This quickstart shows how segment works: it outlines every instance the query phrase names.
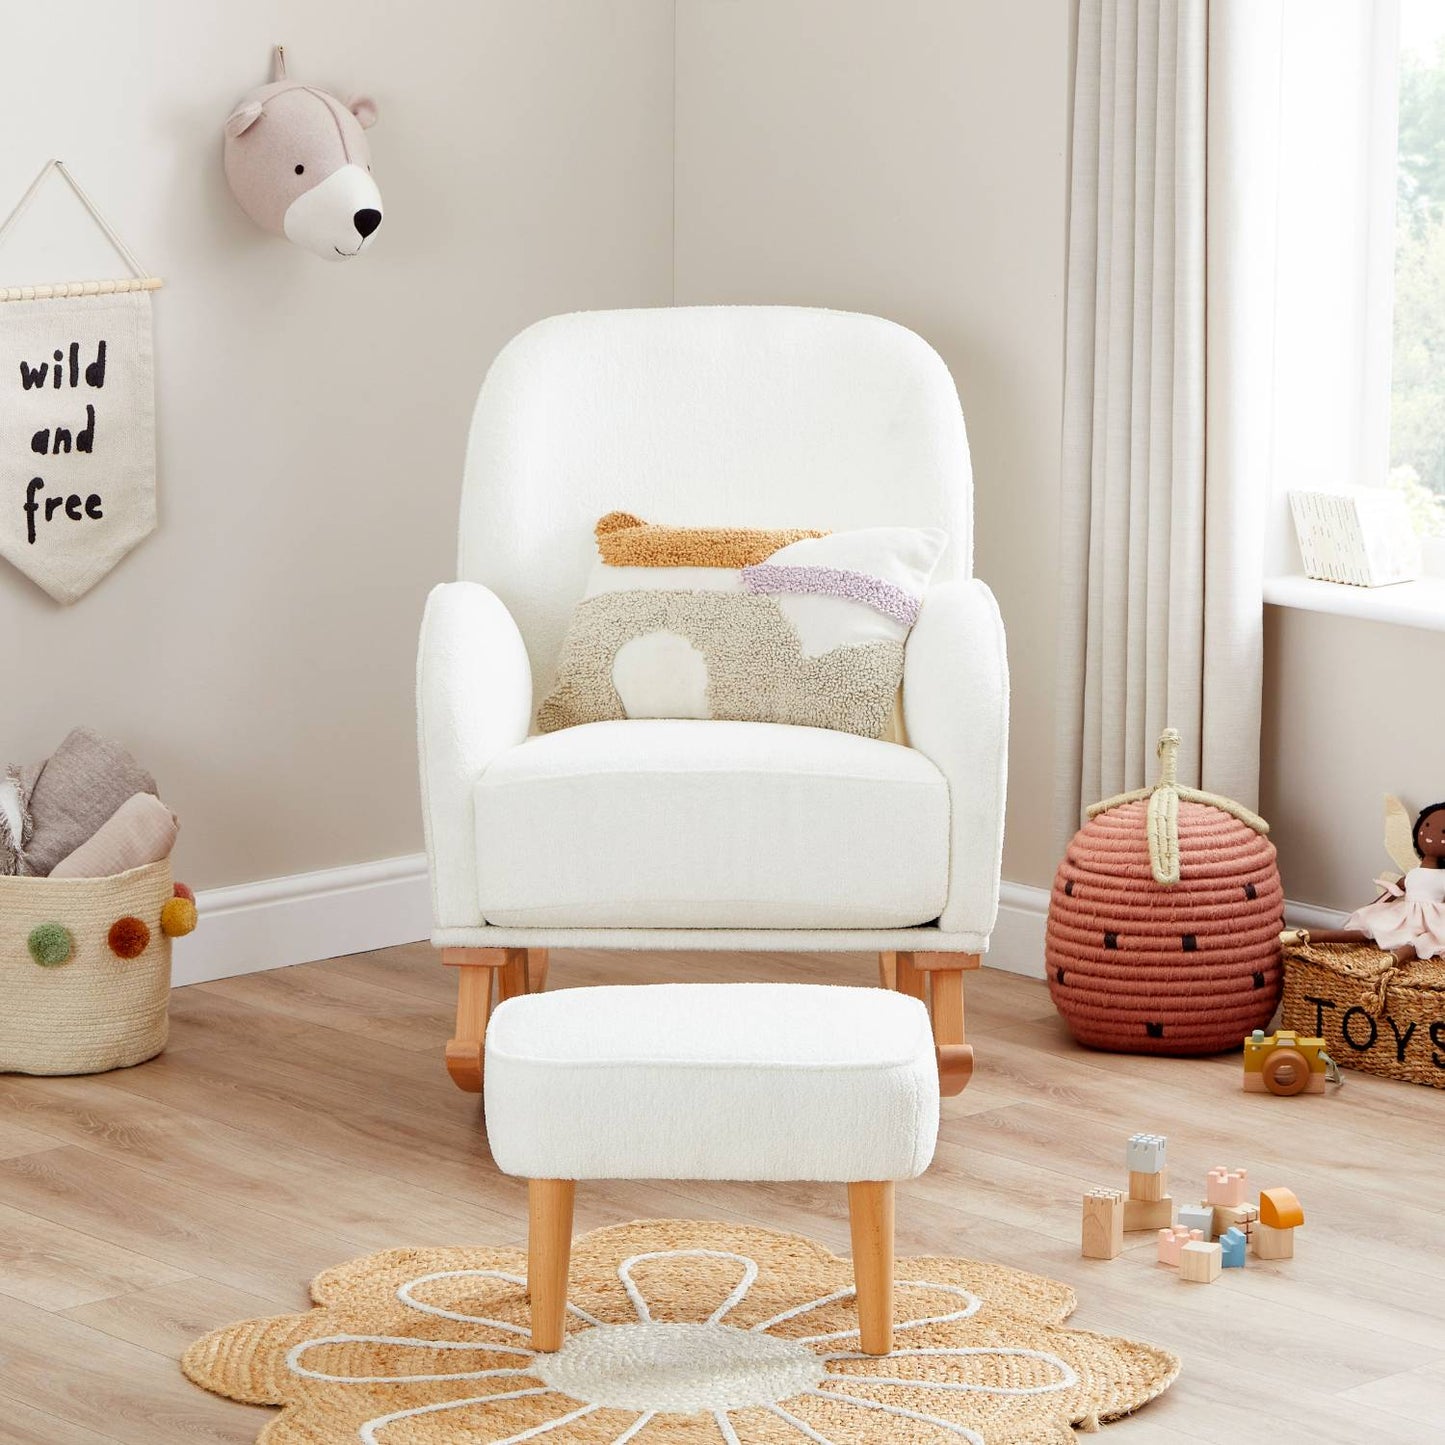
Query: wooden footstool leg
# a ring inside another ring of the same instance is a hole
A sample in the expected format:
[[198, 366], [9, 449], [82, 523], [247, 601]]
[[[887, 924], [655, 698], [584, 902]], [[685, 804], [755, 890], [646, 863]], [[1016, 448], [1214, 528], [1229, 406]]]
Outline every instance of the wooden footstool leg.
[[542, 948], [528, 948], [527, 953], [527, 980], [529, 992], [539, 993], [546, 991], [549, 969], [549, 950]]
[[565, 1314], [576, 1181], [568, 1180], [534, 1179], [529, 1181], [528, 1287], [530, 1299], [533, 1349], [551, 1353], [561, 1348], [565, 1334]]
[[494, 978], [505, 965], [507, 951], [502, 949], [457, 948], [442, 950], [442, 962], [458, 971], [458, 1004], [455, 1036], [447, 1043], [445, 1055], [446, 1067], [454, 1083], [464, 1091], [478, 1093], [482, 1092], [484, 1040], [492, 1003]]
[[877, 1356], [887, 1355], [892, 1349], [892, 1308], [894, 1261], [894, 1186], [892, 1181], [849, 1183], [848, 1188], [850, 1222], [861, 1348], [864, 1353]]

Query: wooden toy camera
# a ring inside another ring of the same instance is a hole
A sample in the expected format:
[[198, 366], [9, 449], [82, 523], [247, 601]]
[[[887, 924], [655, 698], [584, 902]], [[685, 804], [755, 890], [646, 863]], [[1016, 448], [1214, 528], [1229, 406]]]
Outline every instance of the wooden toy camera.
[[1281, 1096], [1325, 1092], [1327, 1080], [1335, 1071], [1335, 1065], [1325, 1050], [1325, 1040], [1315, 1037], [1302, 1037], [1290, 1029], [1268, 1034], [1256, 1028], [1244, 1042], [1243, 1067], [1243, 1087], [1246, 1092], [1266, 1092]]

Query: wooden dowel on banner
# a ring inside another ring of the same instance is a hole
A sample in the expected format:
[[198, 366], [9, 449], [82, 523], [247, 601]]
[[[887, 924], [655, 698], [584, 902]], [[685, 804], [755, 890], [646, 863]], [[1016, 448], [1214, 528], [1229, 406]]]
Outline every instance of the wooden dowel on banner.
[[59, 299], [140, 292], [156, 291], [164, 285], [161, 278], [145, 277], [62, 283], [43, 285], [0, 288], [0, 302], [42, 299]]

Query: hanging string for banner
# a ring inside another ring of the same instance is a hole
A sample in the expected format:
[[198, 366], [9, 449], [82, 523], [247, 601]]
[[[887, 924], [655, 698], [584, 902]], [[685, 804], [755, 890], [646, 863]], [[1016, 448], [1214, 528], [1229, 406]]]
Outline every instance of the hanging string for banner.
[[131, 277], [14, 287], [0, 287], [0, 302], [39, 300], [156, 291], [163, 285], [162, 279], [149, 274], [111, 226], [62, 161], [53, 158], [45, 164], [4, 222], [0, 224], [0, 244], [27, 209], [37, 193], [52, 172], [58, 171], [132, 273]]

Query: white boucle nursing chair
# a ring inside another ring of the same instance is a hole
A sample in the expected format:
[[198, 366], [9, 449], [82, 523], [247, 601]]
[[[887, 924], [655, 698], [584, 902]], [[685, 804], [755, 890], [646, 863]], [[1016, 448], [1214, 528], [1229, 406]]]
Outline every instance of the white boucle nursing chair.
[[[438, 948], [459, 973], [458, 1023], [446, 1064], [460, 1088], [481, 1090], [484, 1036], [493, 1001], [544, 987], [548, 948], [878, 951], [882, 983], [930, 1003], [942, 1092], [960, 1091], [973, 1069], [964, 1038], [962, 972], [977, 967], [996, 919], [1004, 810], [1008, 692], [1003, 630], [992, 593], [971, 575], [972, 479], [963, 419], [951, 376], [936, 353], [910, 330], [872, 316], [791, 307], [707, 307], [583, 313], [546, 319], [518, 335], [496, 357], [479, 394], [467, 452], [460, 521], [458, 579], [433, 589], [423, 619], [418, 662], [418, 724], [423, 806]], [[585, 590], [597, 517], [617, 509], [678, 525], [847, 529], [887, 525], [943, 528], [951, 538], [906, 645], [902, 706], [908, 746], [803, 726], [687, 719], [605, 721], [532, 736], [533, 698], [546, 694], [570, 614]]]

